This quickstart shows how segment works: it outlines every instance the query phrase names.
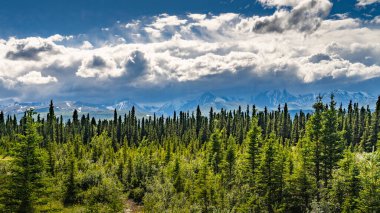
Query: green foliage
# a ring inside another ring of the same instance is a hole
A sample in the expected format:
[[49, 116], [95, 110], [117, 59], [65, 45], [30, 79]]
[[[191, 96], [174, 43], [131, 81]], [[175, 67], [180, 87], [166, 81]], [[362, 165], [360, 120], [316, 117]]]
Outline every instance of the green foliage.
[[220, 132], [216, 132], [211, 135], [208, 150], [209, 148], [209, 163], [211, 166], [215, 174], [219, 172], [219, 167], [222, 159], [221, 146], [221, 134]]
[[379, 166], [380, 160], [379, 151], [374, 153], [366, 154], [363, 156], [364, 158], [360, 164], [361, 171], [360, 176], [362, 188], [359, 193], [359, 201], [358, 205], [360, 211], [365, 212], [377, 212], [380, 208], [380, 170]]
[[357, 209], [358, 205], [359, 193], [362, 188], [359, 173], [359, 164], [356, 160], [356, 155], [348, 149], [345, 151], [343, 159], [339, 163], [339, 169], [335, 170], [333, 181], [331, 195], [332, 193], [332, 198], [335, 205], [335, 211], [349, 212], [353, 209]]
[[44, 180], [46, 163], [43, 154], [43, 150], [39, 149], [39, 144], [42, 140], [42, 137], [37, 134], [37, 125], [32, 120], [32, 111], [28, 111], [27, 113], [25, 130], [23, 135], [19, 135], [19, 139], [15, 145], [13, 152], [7, 184], [2, 201], [5, 205], [4, 210], [11, 212], [32, 212], [36, 211], [37, 206], [42, 204], [41, 202], [41, 195], [44, 196], [45, 185]]
[[65, 181], [65, 185], [64, 202], [65, 205], [71, 205], [76, 203], [77, 202], [78, 192], [76, 179], [77, 171], [76, 164], [76, 160], [72, 153], [71, 153], [69, 158], [69, 162], [67, 166], [67, 177]]
[[124, 115], [116, 111], [112, 120], [96, 120], [75, 110], [72, 119], [66, 121], [56, 115], [52, 101], [47, 117], [33, 116], [29, 111], [19, 120], [14, 116], [0, 114], [0, 212], [125, 212], [143, 206], [145, 212], [377, 212], [380, 208], [380, 151], [376, 150], [379, 143], [380, 97], [375, 112], [351, 102], [346, 111], [342, 106], [337, 110], [333, 96], [326, 106], [318, 96], [312, 115], [300, 111], [292, 118], [287, 105], [272, 112], [266, 108], [262, 111], [248, 107], [245, 112], [240, 107], [233, 111], [222, 110], [218, 113], [211, 109], [206, 118], [198, 107], [194, 113], [184, 112], [174, 113], [173, 117], [155, 116], [138, 119], [134, 108]]
[[[121, 185], [115, 179], [108, 177], [102, 177], [97, 184], [92, 186], [84, 192], [84, 202], [88, 207], [91, 212], [119, 212], [122, 210], [121, 191], [120, 192]], [[103, 208], [98, 209], [100, 205]]]
[[254, 178], [254, 175], [255, 177], [257, 166], [258, 168], [259, 156], [259, 148], [261, 140], [261, 130], [259, 126], [257, 124], [257, 120], [254, 118], [252, 118], [252, 125], [250, 130], [248, 131], [246, 141], [248, 148], [248, 164], [247, 162], [248, 170]]
[[284, 156], [282, 152], [281, 147], [279, 143], [275, 141], [275, 136], [272, 134], [265, 142], [262, 148], [260, 156], [260, 163], [258, 168], [258, 172], [256, 177], [257, 191], [259, 195], [258, 210], [263, 211], [274, 212], [281, 202], [284, 184], [283, 174], [284, 172]]
[[291, 155], [292, 165], [292, 169], [289, 173], [285, 180], [285, 188], [284, 192], [285, 202], [285, 210], [288, 212], [306, 212], [310, 209], [312, 200], [315, 193], [315, 183], [313, 173], [311, 168], [312, 168], [311, 158], [313, 154], [311, 148], [309, 139], [302, 139], [292, 150], [289, 155]]

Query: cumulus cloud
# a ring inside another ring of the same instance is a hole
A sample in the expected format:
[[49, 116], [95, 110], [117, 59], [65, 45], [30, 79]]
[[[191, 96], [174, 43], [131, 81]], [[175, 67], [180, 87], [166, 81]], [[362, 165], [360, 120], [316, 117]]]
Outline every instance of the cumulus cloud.
[[[316, 30], [320, 25], [323, 19], [327, 17], [330, 12], [332, 5], [332, 3], [327, 0], [301, 0], [297, 1], [289, 0], [284, 1], [274, 0], [260, 0], [260, 2], [266, 5], [280, 7], [274, 14], [270, 16], [266, 16], [258, 18], [252, 21], [252, 30], [257, 31], [262, 33], [269, 32], [282, 32], [286, 30], [293, 29], [303, 32], [311, 32]], [[293, 7], [290, 10], [281, 8], [283, 6], [289, 6]]]
[[276, 6], [274, 7], [290, 6], [294, 6], [298, 5], [300, 1], [298, 0], [259, 0], [257, 1], [264, 5], [272, 7]]
[[81, 49], [92, 49], [94, 46], [90, 43], [92, 42], [86, 41], [84, 41], [81, 46]]
[[206, 14], [188, 14], [188, 17], [194, 20], [199, 21], [203, 20], [207, 17]]
[[322, 61], [330, 61], [331, 59], [331, 57], [329, 55], [321, 53], [320, 53], [313, 55], [309, 57], [309, 61], [312, 63], [320, 63]]
[[[370, 79], [380, 77], [380, 29], [360, 20], [342, 16], [338, 19], [327, 19], [332, 4], [326, 0], [307, 0], [295, 1], [259, 0], [267, 6], [277, 8], [271, 16], [254, 16], [248, 17], [234, 13], [214, 15], [210, 14], [186, 14], [182, 16], [164, 14], [152, 17], [147, 17], [127, 23], [120, 23], [117, 28], [118, 35], [110, 35], [103, 43], [96, 39], [92, 40], [89, 35], [80, 41], [80, 36], [68, 37], [56, 35], [46, 38], [30, 37], [22, 39], [12, 38], [0, 41], [0, 81], [3, 86], [28, 93], [22, 88], [26, 85], [38, 87], [49, 85], [56, 88], [45, 92], [53, 91], [68, 96], [72, 93], [90, 95], [90, 91], [105, 98], [112, 98], [111, 94], [126, 96], [126, 92], [136, 93], [144, 89], [152, 91], [162, 91], [168, 88], [165, 92], [181, 91], [181, 85], [189, 85], [193, 88], [225, 88], [231, 85], [250, 88], [270, 82], [267, 86], [273, 86], [274, 82], [289, 83], [301, 86], [328, 82], [360, 82]], [[66, 43], [61, 41], [78, 39], [78, 42]], [[114, 28], [106, 32], [112, 34]]]
[[353, 63], [359, 63], [363, 64], [367, 66], [380, 66], [380, 57], [379, 59], [380, 51], [380, 43], [376, 43], [372, 44], [371, 43], [365, 44], [357, 43], [353, 43], [349, 45], [343, 45], [345, 46], [335, 43], [331, 43], [327, 48], [327, 52], [334, 55], [335, 54]]
[[377, 17], [374, 17], [372, 21], [370, 22], [374, 24], [379, 24], [380, 26], [380, 16], [375, 16]]
[[170, 16], [167, 14], [163, 14], [161, 15], [156, 17], [154, 22], [153, 23], [148, 26], [150, 26], [157, 29], [162, 29], [166, 27], [175, 26], [179, 26], [186, 23], [188, 21], [184, 19], [179, 19], [178, 17], [173, 15], [174, 16]]
[[24, 84], [31, 85], [38, 84], [36, 85], [46, 84], [50, 83], [57, 82], [57, 78], [50, 76], [51, 75], [46, 76], [42, 76], [41, 72], [36, 71], [32, 71], [28, 73], [17, 78], [18, 81]]
[[371, 4], [380, 3], [380, 0], [358, 0], [357, 2], [357, 6], [366, 6]]
[[92, 56], [84, 58], [82, 61], [81, 65], [76, 73], [76, 75], [80, 77], [85, 78], [98, 77], [96, 78], [104, 79], [108, 77], [120, 77], [123, 71], [119, 66], [115, 60], [109, 56], [105, 56], [93, 55]]
[[7, 45], [9, 49], [5, 56], [7, 59], [14, 60], [39, 60], [40, 58], [40, 54], [45, 53], [53, 53], [57, 51], [54, 48], [54, 46], [53, 41], [57, 40], [55, 39], [45, 39], [33, 37], [32, 38], [24, 39], [20, 39], [12, 38], [8, 40]]
[[132, 52], [125, 64], [125, 68], [127, 77], [130, 79], [134, 79], [139, 77], [143, 77], [149, 70], [149, 62], [146, 58], [144, 53], [138, 50]]

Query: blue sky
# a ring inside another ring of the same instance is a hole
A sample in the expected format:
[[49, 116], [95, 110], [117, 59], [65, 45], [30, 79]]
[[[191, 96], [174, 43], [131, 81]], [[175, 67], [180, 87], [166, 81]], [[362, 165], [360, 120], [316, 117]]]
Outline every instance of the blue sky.
[[86, 33], [104, 27], [108, 27], [113, 25], [118, 21], [126, 22], [146, 16], [152, 16], [164, 13], [173, 14], [200, 13], [217, 13], [236, 12], [246, 14], [269, 14], [261, 5], [253, 1], [247, 0], [238, 0], [232, 1], [228, 0], [201, 0], [185, 1], [165, 0], [161, 1], [153, 0], [142, 0], [138, 1], [124, 0], [80, 0], [52, 1], [51, 0], [23, 1], [5, 0], [0, 10], [2, 15], [0, 24], [1, 28], [8, 29], [1, 32], [5, 36], [15, 35], [22, 36], [32, 36], [37, 35], [48, 36], [52, 34], [77, 34]]
[[[4, 30], [0, 32], [2, 37], [15, 36], [19, 37], [32, 36], [49, 36], [53, 34], [58, 34], [71, 35], [87, 33], [97, 30], [102, 27], [108, 27], [114, 25], [117, 21], [126, 22], [146, 16], [152, 16], [164, 13], [179, 15], [189, 13], [211, 13], [216, 14], [232, 12], [247, 15], [269, 15], [274, 12], [274, 8], [268, 8], [253, 0], [195, 0], [189, 1], [167, 0], [111, 0], [68, 0], [64, 1], [50, 0], [37, 0], [33, 1], [25, 0], [3, 0], [0, 9], [0, 28]], [[365, 14], [369, 14], [375, 16], [380, 14], [379, 5], [374, 4], [364, 7], [357, 7], [357, 0], [334, 0], [331, 15], [339, 13], [349, 13], [350, 17], [369, 19]]]
[[165, 0], [161, 1], [151, 0], [132, 1], [128, 0], [71, 0], [61, 1], [41, 0], [31, 1], [3, 0], [0, 9], [0, 100], [35, 101], [52, 99], [104, 102], [130, 98], [140, 101], [162, 101], [209, 91], [223, 95], [248, 95], [270, 89], [285, 89], [298, 93], [343, 89], [354, 91], [364, 91], [374, 94], [380, 93], [377, 85], [380, 81], [380, 0], [203, 0], [183, 1]]

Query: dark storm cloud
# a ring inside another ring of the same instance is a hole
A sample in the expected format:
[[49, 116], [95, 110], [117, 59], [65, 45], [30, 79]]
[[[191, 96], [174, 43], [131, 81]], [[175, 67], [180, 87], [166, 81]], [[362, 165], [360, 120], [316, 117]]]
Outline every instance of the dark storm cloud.
[[324, 60], [325, 61], [330, 61], [331, 59], [331, 57], [329, 55], [321, 53], [313, 55], [309, 58], [309, 60], [312, 64], [313, 63], [319, 63]]
[[297, 5], [290, 9], [281, 9], [277, 11], [271, 16], [262, 17], [258, 19], [253, 25], [252, 30], [258, 32], [263, 33], [274, 32], [281, 33], [286, 30], [293, 29], [302, 32], [312, 32], [319, 28], [320, 25], [324, 18], [328, 16], [331, 9], [332, 5], [328, 0], [301, 0]]
[[126, 73], [127, 78], [132, 79], [139, 77], [143, 75], [148, 71], [148, 63], [149, 63], [145, 57], [144, 53], [140, 51], [134, 51], [130, 56], [130, 57], [125, 65]]
[[89, 64], [89, 67], [94, 68], [102, 68], [106, 67], [106, 62], [102, 57], [95, 55], [94, 55], [92, 59], [92, 63]]
[[40, 60], [40, 58], [39, 54], [45, 52], [54, 53], [55, 51], [53, 47], [53, 45], [47, 43], [43, 43], [38, 46], [29, 46], [28, 43], [20, 43], [15, 45], [15, 50], [11, 50], [7, 52], [5, 57], [8, 59], [15, 60]]

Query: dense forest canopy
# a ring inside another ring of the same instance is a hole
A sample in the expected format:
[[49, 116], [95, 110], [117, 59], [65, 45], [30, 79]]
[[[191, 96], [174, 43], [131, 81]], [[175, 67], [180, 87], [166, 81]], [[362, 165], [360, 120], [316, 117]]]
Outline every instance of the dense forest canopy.
[[155, 116], [139, 119], [133, 107], [127, 114], [121, 115], [115, 110], [113, 120], [97, 120], [88, 114], [81, 117], [75, 109], [71, 119], [64, 121], [61, 116], [56, 116], [53, 101], [46, 119], [34, 114], [33, 110], [28, 110], [19, 122], [15, 116], [0, 114], [0, 208], [2, 212], [48, 212], [52, 211], [81, 212], [121, 212], [134, 204], [148, 212], [351, 212], [375, 212], [380, 210], [380, 153], [378, 149], [380, 118], [380, 97], [373, 112], [367, 107], [352, 102], [346, 108], [337, 105], [332, 94], [330, 103], [323, 103], [320, 97], [315, 101], [313, 114], [306, 114], [301, 111], [294, 116], [290, 116], [287, 105], [279, 106], [277, 110], [259, 110], [253, 105], [231, 111], [222, 110], [216, 113], [211, 107], [209, 112], [201, 112], [199, 106], [195, 112], [175, 112], [171, 117]]

